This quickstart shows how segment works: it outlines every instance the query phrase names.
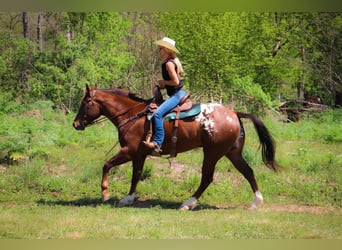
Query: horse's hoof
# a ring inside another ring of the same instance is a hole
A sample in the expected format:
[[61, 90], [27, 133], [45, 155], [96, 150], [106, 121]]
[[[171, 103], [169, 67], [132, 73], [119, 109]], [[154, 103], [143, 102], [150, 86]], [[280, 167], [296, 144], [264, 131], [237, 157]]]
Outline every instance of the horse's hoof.
[[254, 210], [258, 209], [258, 206], [254, 204], [252, 204], [249, 208], [248, 206], [248, 210]]
[[126, 206], [126, 204], [124, 204], [124, 203], [119, 201], [118, 205], [116, 205], [120, 208]]
[[184, 202], [180, 207], [179, 210], [184, 211], [192, 210], [197, 204], [197, 199], [195, 197], [191, 197], [188, 201]]
[[106, 201], [110, 200], [110, 194], [103, 194], [102, 197], [102, 202], [108, 202]]
[[189, 207], [187, 206], [183, 206], [183, 205], [179, 207], [179, 210], [182, 211], [188, 211], [189, 209]]
[[134, 202], [135, 196], [133, 193], [132, 195], [128, 195], [119, 201], [118, 206], [118, 207], [122, 207], [132, 205]]
[[260, 200], [256, 199], [251, 205], [248, 209], [250, 210], [254, 210], [258, 209], [259, 205], [262, 205], [263, 204], [263, 200]]
[[133, 203], [133, 201], [127, 202], [123, 202], [119, 201], [118, 206], [119, 208], [132, 205]]
[[262, 194], [258, 191], [256, 191], [255, 194], [255, 198], [253, 202], [249, 208], [249, 210], [253, 210], [257, 209], [259, 205], [262, 205], [264, 201], [263, 200]]

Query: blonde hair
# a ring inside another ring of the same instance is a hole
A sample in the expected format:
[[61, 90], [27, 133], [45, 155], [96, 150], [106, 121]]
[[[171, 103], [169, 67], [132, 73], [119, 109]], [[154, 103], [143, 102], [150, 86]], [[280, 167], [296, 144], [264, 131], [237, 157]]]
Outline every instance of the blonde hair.
[[177, 58], [179, 57], [174, 57], [174, 62], [176, 63], [178, 71], [177, 73], [179, 77], [179, 79], [182, 79], [184, 77], [185, 73], [181, 63], [179, 59]]
[[177, 74], [180, 80], [184, 77], [185, 73], [182, 65], [179, 59], [176, 55], [174, 51], [165, 47], [164, 48], [169, 55], [172, 56], [173, 59], [177, 67]]

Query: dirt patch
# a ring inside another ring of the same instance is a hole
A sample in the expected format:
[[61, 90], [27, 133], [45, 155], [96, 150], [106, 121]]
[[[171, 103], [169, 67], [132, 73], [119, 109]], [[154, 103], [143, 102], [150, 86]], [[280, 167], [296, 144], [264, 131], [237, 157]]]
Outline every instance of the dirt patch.
[[25, 112], [24, 115], [25, 116], [29, 117], [33, 117], [42, 118], [42, 114], [41, 110], [37, 109], [33, 110], [30, 110]]
[[174, 162], [170, 165], [172, 166], [170, 167], [173, 172], [176, 173], [181, 173], [183, 172], [185, 168], [185, 164], [177, 163], [178, 162]]
[[330, 207], [311, 206], [305, 205], [298, 205], [292, 204], [288, 205], [276, 204], [272, 204], [274, 205], [269, 205], [265, 206], [265, 208], [270, 210], [282, 212], [290, 212], [294, 213], [299, 212], [309, 213], [316, 214], [328, 214], [332, 213], [337, 214], [342, 214], [342, 209], [341, 209]]
[[65, 166], [67, 165], [62, 164], [58, 166], [53, 166], [49, 165], [44, 167], [43, 172], [44, 174], [48, 174], [55, 177], [59, 177], [63, 175], [63, 173], [65, 173], [67, 167]]
[[[286, 204], [263, 204], [265, 205], [261, 205], [258, 209], [266, 211], [282, 212], [297, 213], [308, 213], [320, 215], [325, 214], [342, 214], [342, 209], [332, 207], [310, 206], [306, 205]], [[237, 208], [245, 209], [249, 209], [249, 207], [248, 206], [234, 207], [230, 206], [220, 205], [221, 206], [216, 206], [217, 209], [239, 209]]]

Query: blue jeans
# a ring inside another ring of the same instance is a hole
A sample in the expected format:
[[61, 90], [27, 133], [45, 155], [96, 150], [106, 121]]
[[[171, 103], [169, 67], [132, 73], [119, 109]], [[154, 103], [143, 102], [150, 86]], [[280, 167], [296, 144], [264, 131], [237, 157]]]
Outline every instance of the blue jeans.
[[153, 116], [153, 128], [154, 132], [153, 141], [155, 142], [161, 147], [163, 143], [165, 135], [164, 129], [163, 116], [165, 115], [178, 105], [183, 97], [187, 94], [186, 93], [183, 89], [181, 89], [171, 96], [160, 105], [155, 112]]

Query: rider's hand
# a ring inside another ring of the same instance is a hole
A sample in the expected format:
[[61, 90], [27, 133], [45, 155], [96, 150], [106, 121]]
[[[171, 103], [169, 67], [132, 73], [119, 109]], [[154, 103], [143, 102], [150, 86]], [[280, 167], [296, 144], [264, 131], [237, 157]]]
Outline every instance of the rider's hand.
[[159, 80], [159, 86], [161, 89], [165, 88], [165, 80]]

